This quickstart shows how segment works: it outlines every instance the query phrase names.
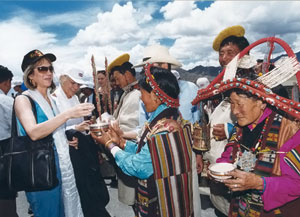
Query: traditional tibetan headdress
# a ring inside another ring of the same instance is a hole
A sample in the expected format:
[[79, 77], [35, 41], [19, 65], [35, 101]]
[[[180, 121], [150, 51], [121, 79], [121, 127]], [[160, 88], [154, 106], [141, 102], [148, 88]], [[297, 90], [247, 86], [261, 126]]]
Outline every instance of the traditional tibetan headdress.
[[[300, 120], [300, 103], [280, 96], [272, 92], [270, 88], [272, 88], [280, 84], [295, 75], [299, 85], [300, 77], [300, 65], [295, 55], [290, 47], [282, 40], [274, 37], [261, 39], [250, 45], [237, 55], [210, 84], [207, 88], [199, 90], [196, 97], [192, 102], [193, 105], [198, 104], [200, 101], [212, 98], [231, 89], [241, 89], [254, 95], [265, 102], [285, 112], [295, 118]], [[256, 80], [250, 80], [243, 78], [234, 78], [239, 61], [241, 61], [243, 56], [248, 53], [250, 49], [264, 42], [270, 42], [272, 48], [275, 42], [281, 45], [287, 53], [288, 57], [279, 59], [274, 65], [278, 65], [272, 70], [263, 75]]]
[[[179, 103], [179, 98], [176, 99], [171, 97], [162, 90], [159, 86], [155, 80], [155, 78], [151, 72], [151, 67], [153, 67], [153, 64], [146, 64], [144, 67], [145, 71], [146, 81], [151, 87], [158, 98], [169, 107], [178, 108], [180, 104]], [[171, 75], [171, 72], [170, 73]]]
[[249, 80], [244, 78], [236, 78], [232, 79], [229, 79], [216, 84], [208, 89], [202, 89], [195, 100], [191, 103], [196, 105], [198, 101], [209, 99], [217, 95], [225, 92], [231, 89], [240, 89], [253, 95], [257, 96], [258, 98], [282, 111], [283, 111], [295, 118], [300, 119], [300, 103], [277, 95], [264, 85], [256, 81]]

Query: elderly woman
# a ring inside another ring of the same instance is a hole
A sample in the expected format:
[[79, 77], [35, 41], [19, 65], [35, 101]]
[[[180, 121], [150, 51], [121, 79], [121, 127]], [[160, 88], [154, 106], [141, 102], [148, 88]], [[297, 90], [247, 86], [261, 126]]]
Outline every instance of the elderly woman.
[[24, 56], [22, 64], [22, 69], [24, 73], [24, 82], [29, 90], [22, 93], [29, 96], [34, 100], [37, 113], [37, 122], [32, 111], [31, 103], [27, 97], [21, 95], [16, 98], [15, 103], [15, 107], [16, 115], [19, 121], [19, 132], [22, 136], [27, 134], [32, 140], [37, 140], [45, 137], [52, 133], [54, 140], [54, 147], [57, 176], [59, 180], [59, 185], [53, 189], [45, 191], [31, 192], [26, 192], [27, 198], [36, 217], [83, 217], [79, 196], [75, 183], [73, 169], [68, 150], [69, 145], [65, 135], [64, 123], [70, 119], [82, 117], [90, 114], [94, 107], [92, 104], [85, 103], [73, 107], [65, 112], [59, 113], [55, 103], [51, 97], [50, 92], [54, 86], [53, 79], [54, 68], [52, 64], [57, 58], [52, 54], [44, 54], [38, 50], [33, 50]]
[[104, 144], [110, 151], [114, 157], [117, 164], [123, 172], [138, 179], [135, 207], [136, 211], [136, 216], [147, 216], [151, 217], [162, 216], [180, 216], [184, 217], [193, 215], [192, 202], [192, 182], [191, 159], [192, 155], [190, 141], [190, 128], [184, 124], [178, 111], [179, 101], [178, 97], [179, 93], [179, 87], [175, 76], [168, 70], [149, 66], [145, 69], [145, 75], [139, 81], [141, 92], [141, 98], [145, 105], [147, 112], [152, 112], [149, 122], [145, 124], [145, 129], [138, 144], [133, 142], [124, 140], [118, 136], [111, 127], [108, 133], [103, 132], [102, 136], [99, 137], [93, 136], [99, 143]]
[[[106, 210], [105, 207], [109, 200], [109, 197], [106, 185], [101, 175], [98, 159], [98, 147], [90, 136], [91, 135], [86, 135], [86, 130], [89, 130], [89, 121], [84, 121], [83, 117], [70, 119], [66, 123], [66, 134], [71, 146], [69, 150], [75, 176], [76, 182], [80, 197], [82, 209], [85, 217], [106, 217], [110, 216]], [[59, 79], [60, 81], [60, 85], [53, 94], [54, 99], [58, 108], [59, 112], [63, 112], [75, 106], [80, 104], [78, 98], [75, 94], [79, 89], [81, 84], [85, 83], [83, 79], [84, 72], [82, 70], [75, 68], [69, 68], [62, 73]]]
[[[78, 97], [74, 94], [79, 90], [80, 86], [80, 85], [85, 83], [83, 79], [83, 73], [84, 72], [79, 69], [75, 68], [68, 68], [70, 69], [64, 71], [60, 76], [59, 79], [60, 85], [55, 91], [52, 95], [60, 112], [66, 111], [68, 109], [79, 104], [80, 104]], [[83, 132], [89, 129], [89, 123], [88, 121], [84, 121], [84, 117], [79, 117], [81, 118], [75, 118], [71, 119], [66, 122], [66, 129], [74, 129], [78, 131]]]
[[[236, 164], [238, 168], [227, 174], [233, 178], [222, 181], [233, 192], [229, 215], [230, 216], [282, 216], [286, 217], [299, 216], [300, 197], [300, 186], [299, 165], [300, 162], [296, 160], [295, 167], [288, 163], [289, 152], [299, 148], [300, 135], [299, 126], [294, 122], [281, 115], [282, 113], [273, 106], [269, 105], [268, 102], [279, 108], [283, 108], [287, 106], [277, 105], [278, 100], [285, 103], [288, 99], [283, 99], [275, 94], [265, 93], [266, 89], [261, 85], [248, 80], [242, 83], [239, 81], [230, 81], [219, 88], [220, 91], [223, 87], [238, 86], [243, 87], [240, 89], [233, 89], [229, 91], [230, 95], [231, 111], [237, 117], [236, 133], [234, 133], [221, 156], [216, 162], [227, 162]], [[262, 100], [268, 99], [267, 103]]]

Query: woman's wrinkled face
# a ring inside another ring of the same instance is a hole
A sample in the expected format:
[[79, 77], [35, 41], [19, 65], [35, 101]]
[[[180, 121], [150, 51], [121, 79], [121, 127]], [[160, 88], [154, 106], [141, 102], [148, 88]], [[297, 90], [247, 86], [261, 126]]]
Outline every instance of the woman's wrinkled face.
[[257, 123], [262, 115], [264, 110], [266, 106], [261, 100], [250, 98], [243, 94], [239, 94], [239, 95], [234, 92], [232, 92], [230, 96], [231, 110], [232, 113], [236, 116], [239, 126], [247, 126], [251, 124], [257, 124]]
[[54, 70], [52, 65], [50, 61], [49, 61], [45, 58], [43, 58], [36, 63], [32, 73], [28, 76], [30, 80], [32, 80], [31, 84], [32, 83], [34, 83], [36, 87], [45, 87], [47, 88], [51, 86], [53, 79], [53, 74]]
[[104, 87], [106, 83], [107, 80], [105, 75], [102, 73], [98, 73], [97, 78], [98, 78], [98, 82], [100, 87]]
[[155, 96], [153, 92], [150, 92], [150, 93], [145, 90], [141, 88], [140, 90], [141, 92], [141, 99], [143, 102], [145, 106], [147, 112], [149, 113], [155, 111], [160, 104], [161, 104], [160, 101], [158, 103], [158, 99], [155, 99]]
[[62, 83], [62, 88], [68, 98], [70, 98], [75, 95], [78, 90], [79, 90], [80, 86], [81, 85], [72, 80], [69, 76], [65, 76], [65, 77]]
[[219, 53], [219, 62], [222, 67], [224, 67], [229, 64], [232, 59], [240, 52], [240, 50], [237, 45], [230, 43], [229, 43], [220, 48]]

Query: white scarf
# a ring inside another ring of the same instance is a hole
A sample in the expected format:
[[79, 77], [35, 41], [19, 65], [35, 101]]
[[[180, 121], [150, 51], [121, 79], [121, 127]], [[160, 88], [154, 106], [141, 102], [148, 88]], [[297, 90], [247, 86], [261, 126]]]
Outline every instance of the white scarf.
[[[69, 154], [69, 145], [66, 138], [65, 133], [65, 124], [56, 129], [53, 133], [54, 142], [58, 153], [59, 159], [59, 163], [62, 179], [62, 193], [64, 205], [65, 217], [83, 217], [83, 215], [80, 200], [75, 181], [74, 173]], [[50, 99], [53, 110], [51, 108], [49, 104], [38, 90], [28, 90], [23, 93], [29, 96], [37, 103], [38, 103], [41, 108], [49, 120], [55, 117], [59, 113], [55, 103], [50, 94], [50, 90], [48, 88], [47, 94], [49, 99]]]
[[[52, 95], [53, 99], [54, 99], [59, 112], [63, 112], [79, 104], [81, 104], [80, 103], [76, 95], [75, 95], [70, 98], [67, 97], [64, 91], [60, 85], [55, 91], [54, 94], [56, 95]], [[81, 117], [79, 118], [75, 118], [69, 119], [66, 123], [66, 129], [74, 129], [75, 125], [77, 125], [83, 122], [85, 118]]]

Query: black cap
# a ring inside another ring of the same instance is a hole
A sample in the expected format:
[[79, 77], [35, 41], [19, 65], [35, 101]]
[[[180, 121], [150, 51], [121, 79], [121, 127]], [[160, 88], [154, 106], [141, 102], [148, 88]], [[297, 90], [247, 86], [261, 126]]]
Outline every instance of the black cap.
[[42, 58], [44, 58], [44, 57], [48, 59], [52, 62], [54, 62], [56, 60], [56, 56], [55, 55], [50, 53], [44, 54], [40, 51], [36, 49], [35, 49], [26, 54], [23, 59], [21, 67], [23, 72], [24, 72], [29, 65], [33, 64]]

